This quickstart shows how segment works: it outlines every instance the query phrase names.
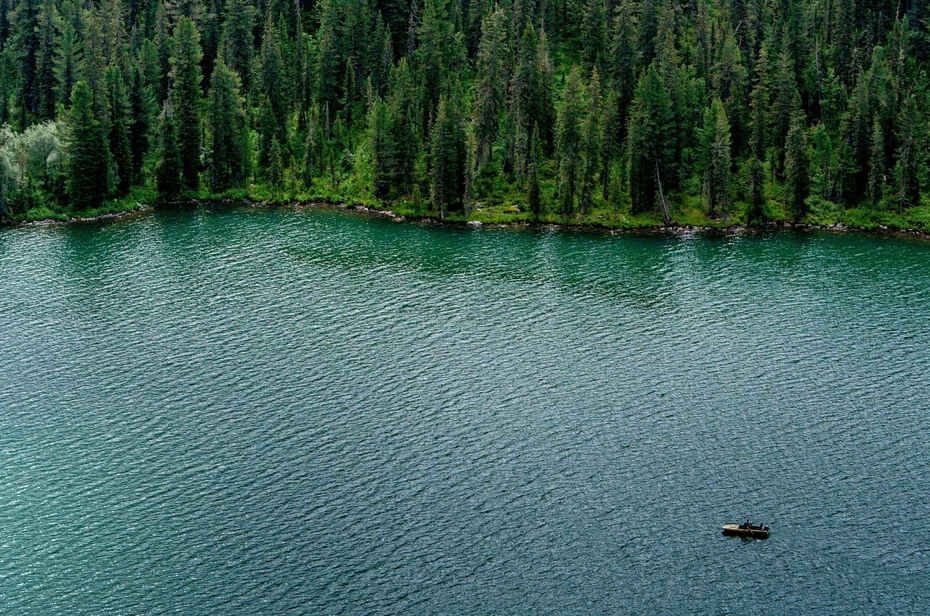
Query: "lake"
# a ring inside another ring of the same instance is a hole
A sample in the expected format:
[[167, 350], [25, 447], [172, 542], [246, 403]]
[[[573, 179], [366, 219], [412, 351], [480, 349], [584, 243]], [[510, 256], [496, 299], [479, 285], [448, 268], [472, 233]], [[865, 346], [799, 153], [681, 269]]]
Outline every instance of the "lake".
[[[698, 235], [620, 234], [544, 229], [466, 229], [395, 223], [325, 208], [202, 207], [146, 213], [115, 222], [0, 229], [0, 612], [12, 614], [285, 614], [754, 614], [926, 613], [930, 608], [930, 552], [921, 520], [930, 509], [930, 241], [858, 234], [796, 233]], [[719, 526], [749, 518], [772, 526], [766, 542], [723, 537]]]

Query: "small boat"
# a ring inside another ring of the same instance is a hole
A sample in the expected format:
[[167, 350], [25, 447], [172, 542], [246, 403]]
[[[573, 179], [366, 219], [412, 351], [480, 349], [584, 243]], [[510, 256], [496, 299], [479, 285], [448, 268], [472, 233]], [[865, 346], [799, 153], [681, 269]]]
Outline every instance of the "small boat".
[[746, 538], [765, 539], [769, 537], [769, 526], [760, 525], [753, 525], [747, 522], [743, 524], [726, 524], [722, 526], [724, 535], [738, 536]]

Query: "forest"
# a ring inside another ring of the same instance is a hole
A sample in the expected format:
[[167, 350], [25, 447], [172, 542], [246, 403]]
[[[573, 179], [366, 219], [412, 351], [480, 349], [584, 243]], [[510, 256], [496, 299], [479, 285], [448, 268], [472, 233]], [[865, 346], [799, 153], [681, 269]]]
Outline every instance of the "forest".
[[387, 207], [398, 213], [458, 220], [588, 223], [622, 227], [670, 224], [756, 224], [768, 221], [837, 222], [868, 228], [879, 225], [930, 230], [930, 82], [930, 13], [922, 0], [349, 0], [0, 0], [0, 221], [66, 218], [189, 199], [313, 200]]

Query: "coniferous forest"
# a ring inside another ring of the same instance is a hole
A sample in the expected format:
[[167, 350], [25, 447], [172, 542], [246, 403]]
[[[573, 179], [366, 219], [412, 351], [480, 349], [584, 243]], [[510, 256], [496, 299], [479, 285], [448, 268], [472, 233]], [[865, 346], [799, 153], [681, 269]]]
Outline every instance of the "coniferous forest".
[[455, 219], [535, 220], [616, 225], [757, 223], [767, 221], [843, 222], [866, 227], [882, 224], [930, 229], [930, 76], [930, 12], [923, 0], [332, 0], [0, 0], [0, 221], [66, 217], [188, 198], [345, 201], [389, 207], [396, 212]]

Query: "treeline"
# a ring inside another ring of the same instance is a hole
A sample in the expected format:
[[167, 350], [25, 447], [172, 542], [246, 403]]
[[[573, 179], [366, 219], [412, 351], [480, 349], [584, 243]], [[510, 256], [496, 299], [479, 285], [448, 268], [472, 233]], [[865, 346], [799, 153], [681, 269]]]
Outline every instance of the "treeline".
[[186, 196], [260, 193], [401, 201], [442, 216], [489, 204], [506, 204], [525, 217], [570, 219], [602, 212], [673, 217], [693, 209], [712, 219], [803, 219], [811, 213], [854, 211], [904, 213], [919, 208], [930, 184], [930, 89], [925, 63], [930, 56], [930, 14], [924, 0], [521, 0], [0, 0], [0, 217], [20, 219], [39, 212], [89, 211], [142, 186], [161, 201]]

